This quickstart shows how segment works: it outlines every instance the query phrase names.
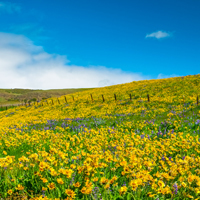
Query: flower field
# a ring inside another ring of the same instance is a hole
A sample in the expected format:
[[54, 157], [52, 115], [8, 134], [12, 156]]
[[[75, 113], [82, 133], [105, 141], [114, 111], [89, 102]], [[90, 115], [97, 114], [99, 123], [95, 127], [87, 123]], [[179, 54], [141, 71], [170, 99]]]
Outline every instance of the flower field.
[[142, 81], [89, 90], [52, 99], [34, 105], [17, 107], [0, 112], [0, 198], [5, 199], [29, 199], [36, 200], [49, 199], [56, 200], [60, 199], [109, 200], [126, 200], [155, 199], [159, 200], [170, 199], [200, 199], [200, 103], [197, 98], [200, 86], [200, 75]]

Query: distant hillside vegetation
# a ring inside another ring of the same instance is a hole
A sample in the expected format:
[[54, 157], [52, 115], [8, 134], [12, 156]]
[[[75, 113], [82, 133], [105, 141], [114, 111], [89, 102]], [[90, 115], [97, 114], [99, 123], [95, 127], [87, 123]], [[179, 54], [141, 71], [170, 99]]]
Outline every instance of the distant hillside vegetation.
[[4, 105], [15, 104], [23, 102], [27, 102], [40, 100], [53, 97], [58, 97], [64, 95], [82, 91], [88, 90], [91, 88], [77, 89], [60, 89], [42, 90], [37, 90], [25, 89], [21, 89], [15, 88], [17, 89], [0, 89], [0, 105]]

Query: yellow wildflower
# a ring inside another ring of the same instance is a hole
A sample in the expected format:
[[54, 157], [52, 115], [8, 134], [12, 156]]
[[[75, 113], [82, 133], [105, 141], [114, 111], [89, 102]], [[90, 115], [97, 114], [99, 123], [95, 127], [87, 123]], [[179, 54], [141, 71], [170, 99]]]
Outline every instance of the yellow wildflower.
[[17, 188], [16, 186], [16, 190], [24, 190], [24, 188], [21, 184], [18, 184]]
[[122, 186], [119, 190], [120, 194], [121, 195], [126, 193], [127, 189], [127, 187], [126, 186]]
[[70, 189], [66, 189], [65, 192], [69, 197], [74, 198], [75, 198], [75, 194], [76, 195], [74, 191]]
[[62, 178], [57, 178], [57, 182], [60, 184], [64, 184], [64, 180], [63, 182]]
[[13, 191], [10, 189], [6, 192], [10, 195], [12, 195]]
[[50, 183], [50, 185], [49, 183], [47, 187], [51, 190], [55, 189], [55, 184], [54, 183]]

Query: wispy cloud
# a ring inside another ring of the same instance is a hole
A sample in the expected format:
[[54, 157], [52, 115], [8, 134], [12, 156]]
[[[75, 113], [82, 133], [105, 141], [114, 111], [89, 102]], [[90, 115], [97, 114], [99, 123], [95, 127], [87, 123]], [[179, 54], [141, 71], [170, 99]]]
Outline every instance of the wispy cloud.
[[[46, 32], [47, 33], [49, 32], [46, 30], [41, 26], [37, 23], [24, 23], [22, 24], [12, 24], [7, 28], [3, 31], [16, 34], [20, 34], [24, 35], [29, 38], [30, 38], [35, 41], [48, 40], [52, 38], [46, 36]], [[44, 34], [45, 32], [45, 36]]]
[[173, 74], [169, 75], [167, 75], [160, 73], [157, 77], [157, 79], [161, 79], [170, 78], [182, 76], [182, 75]]
[[3, 12], [6, 12], [10, 14], [15, 12], [19, 13], [21, 11], [21, 7], [18, 5], [14, 3], [6, 2], [0, 2], [0, 14], [3, 10]]
[[148, 79], [150, 78], [137, 73], [126, 73], [119, 69], [115, 69], [107, 68], [104, 66], [87, 66], [89, 67], [77, 66], [70, 63], [66, 56], [59, 55], [55, 54], [50, 54], [44, 51], [43, 47], [34, 45], [31, 40], [22, 35], [13, 34], [0, 32], [0, 70], [1, 74], [0, 85], [1, 88], [28, 88], [32, 89], [77, 88], [97, 87], [123, 83], [140, 80]]
[[155, 32], [152, 33], [148, 34], [147, 34], [145, 38], [154, 38], [158, 39], [170, 37], [172, 36], [172, 33], [167, 32], [163, 31], [159, 31]]
[[9, 28], [12, 33], [14, 32], [16, 34], [20, 34], [24, 32], [34, 32], [32, 31], [39, 33], [43, 32], [43, 28], [41, 27], [39, 27], [39, 25], [35, 23], [25, 23], [23, 24], [11, 25]]

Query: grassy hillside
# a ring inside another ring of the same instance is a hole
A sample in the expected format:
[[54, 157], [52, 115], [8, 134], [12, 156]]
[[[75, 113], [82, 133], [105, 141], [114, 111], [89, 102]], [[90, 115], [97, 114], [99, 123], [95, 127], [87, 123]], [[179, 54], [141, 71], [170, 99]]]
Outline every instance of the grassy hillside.
[[1, 175], [0, 192], [1, 196], [8, 199], [17, 195], [26, 197], [33, 200], [46, 199], [120, 199], [150, 199], [198, 199], [200, 191], [200, 172], [199, 168], [200, 162], [200, 136], [200, 104], [197, 100], [200, 84], [200, 75], [157, 80], [141, 81], [101, 88], [92, 89], [42, 101], [38, 103], [27, 107], [23, 106], [0, 112], [0, 171]]
[[30, 101], [39, 100], [39, 101], [43, 99], [54, 97], [59, 97], [63, 95], [69, 94], [90, 89], [91, 88], [88, 88], [84, 89], [59, 89], [43, 90], [39, 90], [21, 89], [0, 89], [0, 105], [4, 105], [17, 104], [21, 103], [25, 101], [26, 102]]

